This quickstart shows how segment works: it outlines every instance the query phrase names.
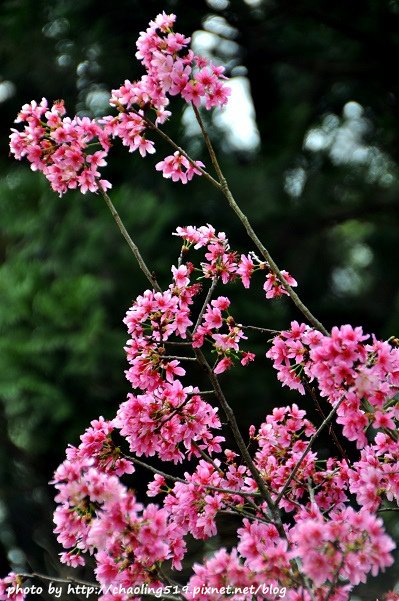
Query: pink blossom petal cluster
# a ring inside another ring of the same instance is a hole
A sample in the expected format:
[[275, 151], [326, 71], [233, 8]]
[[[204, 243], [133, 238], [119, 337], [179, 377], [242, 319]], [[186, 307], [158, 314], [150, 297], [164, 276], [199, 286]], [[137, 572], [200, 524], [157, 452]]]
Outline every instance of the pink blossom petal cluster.
[[[53, 482], [58, 492], [56, 499], [58, 505], [54, 515], [55, 531], [58, 540], [67, 551], [60, 555], [62, 561], [73, 567], [84, 564], [83, 554], [87, 552], [95, 556], [96, 562], [95, 572], [99, 583], [106, 586], [112, 583], [124, 589], [145, 583], [161, 586], [152, 566], [172, 558], [178, 568], [185, 549], [181, 530], [169, 520], [167, 511], [152, 504], [144, 507], [137, 502], [133, 493], [121, 484], [118, 477], [91, 467], [89, 461], [83, 461], [76, 456], [63, 462], [55, 473]], [[127, 594], [123, 599], [130, 599], [131, 595]]]
[[195, 563], [193, 566], [194, 575], [190, 578], [188, 585], [189, 591], [185, 598], [190, 600], [207, 601], [222, 601], [227, 598], [233, 601], [250, 601], [254, 596], [248, 593], [244, 595], [240, 593], [234, 594], [228, 596], [217, 591], [222, 591], [229, 586], [238, 588], [243, 590], [246, 586], [250, 587], [253, 579], [250, 570], [242, 564], [235, 548], [229, 553], [224, 548], [220, 548], [212, 557], [208, 559], [202, 564]]
[[[54, 191], [58, 192], [60, 196], [71, 189], [79, 189], [83, 194], [109, 188], [111, 184], [106, 180], [101, 179], [99, 168], [106, 165], [105, 159], [108, 153], [110, 146], [109, 138], [100, 125], [87, 117], [76, 117], [72, 120], [65, 116], [65, 109], [62, 101], [56, 101], [49, 110], [47, 99], [43, 98], [39, 105], [35, 101], [23, 106], [16, 120], [17, 123], [26, 123], [22, 132], [13, 128], [10, 138], [10, 149], [15, 158], [19, 160], [26, 156], [31, 165], [31, 169], [40, 171], [45, 175]], [[97, 146], [98, 150], [91, 152], [91, 146]]]
[[[219, 512], [228, 507], [230, 503], [238, 504], [243, 503], [245, 499], [239, 494], [245, 487], [245, 479], [248, 475], [247, 468], [241, 465], [231, 464], [226, 471], [218, 458], [211, 464], [201, 459], [192, 473], [185, 472], [185, 482], [177, 482], [164, 499], [163, 504], [175, 522], [179, 524], [186, 534], [190, 534], [198, 539], [207, 539], [217, 534], [216, 518]], [[212, 490], [207, 487], [219, 488], [224, 490]], [[154, 484], [150, 484], [152, 490], [154, 490]], [[155, 486], [159, 487], [159, 480]]]
[[[45, 98], [39, 103], [35, 101], [24, 105], [15, 122], [24, 124], [23, 132], [13, 128], [10, 137], [10, 150], [16, 159], [27, 158], [33, 170], [42, 172], [49, 181], [52, 189], [61, 195], [70, 190], [79, 189], [83, 194], [111, 188], [110, 182], [102, 178], [99, 169], [107, 164], [105, 160], [111, 145], [110, 138], [118, 138], [131, 152], [138, 151], [142, 157], [155, 153], [154, 142], [147, 137], [148, 129], [147, 111], [155, 111], [155, 126], [163, 124], [171, 114], [167, 108], [170, 102], [169, 97], [179, 95], [187, 102], [199, 107], [203, 103], [207, 110], [226, 105], [231, 90], [225, 84], [224, 67], [215, 65], [206, 59], [196, 55], [189, 48], [190, 39], [179, 33], [173, 32], [174, 15], [167, 16], [163, 13], [151, 22], [147, 30], [141, 33], [137, 43], [136, 57], [140, 60], [146, 71], [139, 81], [132, 82], [126, 79], [119, 88], [112, 90], [110, 104], [119, 111], [116, 116], [108, 115], [96, 121], [87, 117], [66, 117], [63, 101], [55, 101], [50, 109]], [[201, 175], [202, 161], [190, 161], [178, 151], [156, 164], [156, 169], [162, 172], [165, 177], [185, 184], [196, 175]]]
[[131, 451], [137, 455], [157, 456], [164, 461], [182, 462], [187, 452], [195, 456], [200, 456], [200, 451], [195, 448], [194, 443], [211, 453], [217, 453], [221, 451], [220, 443], [224, 441], [224, 437], [213, 435], [211, 430], [220, 429], [221, 425], [216, 409], [206, 402], [190, 387], [184, 388], [177, 379], [171, 384], [167, 383], [148, 394], [137, 395], [129, 394], [127, 401], [121, 404], [114, 422], [128, 442]]
[[230, 89], [224, 85], [224, 67], [215, 65], [207, 59], [196, 55], [188, 47], [191, 39], [173, 31], [173, 25], [176, 19], [175, 15], [167, 15], [163, 13], [150, 23], [146, 31], [141, 33], [137, 43], [137, 51], [136, 56], [144, 66], [147, 74], [142, 80], [148, 98], [155, 108], [162, 108], [167, 105], [166, 93], [172, 96], [179, 95], [187, 102], [199, 107], [203, 102], [208, 110], [214, 107], [223, 106], [227, 103], [230, 93]]
[[353, 585], [365, 582], [370, 572], [374, 575], [388, 567], [394, 562], [391, 553], [395, 545], [392, 540], [384, 531], [382, 520], [364, 509], [357, 513], [351, 506], [331, 514], [329, 520], [325, 520], [321, 514], [316, 518], [303, 519], [291, 529], [289, 537], [296, 546], [295, 552], [301, 561], [303, 571], [314, 583], [316, 587], [335, 582], [338, 573]]
[[378, 432], [373, 443], [361, 450], [360, 459], [353, 463], [352, 467], [349, 471], [349, 481], [350, 491], [356, 495], [356, 499], [359, 505], [370, 511], [374, 512], [378, 510], [383, 500], [385, 499], [390, 502], [394, 502], [399, 506], [399, 442], [384, 432]]
[[[270, 272], [266, 277], [266, 280], [263, 288], [266, 294], [266, 298], [270, 299], [273, 298], [277, 298], [283, 295], [289, 295], [289, 293], [286, 289], [283, 284], [279, 279], [276, 274]], [[286, 270], [282, 270], [281, 273], [286, 283], [291, 287], [297, 287], [297, 282]]]
[[[252, 429], [250, 433], [252, 439], [257, 442], [258, 448], [254, 455], [255, 464], [273, 492], [272, 497], [276, 498], [278, 494], [284, 487], [292, 471], [301, 458], [315, 430], [314, 426], [306, 417], [306, 412], [294, 404], [291, 406], [275, 408], [258, 430]], [[305, 457], [280, 502], [280, 506], [287, 512], [298, 512], [298, 508], [306, 508], [310, 511], [312, 502], [325, 511], [329, 511], [338, 507], [343, 507], [348, 500], [348, 468], [345, 461], [330, 458], [325, 462], [321, 462], [316, 452], [310, 450]], [[315, 489], [313, 498], [309, 498], [309, 485]], [[250, 485], [252, 478], [245, 482]]]
[[130, 474], [134, 472], [134, 467], [131, 461], [122, 456], [120, 448], [116, 445], [112, 439], [112, 434], [116, 428], [115, 421], [106, 421], [101, 415], [98, 420], [93, 420], [87, 430], [80, 436], [81, 444], [77, 448], [70, 446], [66, 450], [67, 459], [72, 460], [79, 460], [86, 461], [101, 471], [118, 476], [125, 474]]
[[[335, 599], [347, 601], [354, 586], [364, 581], [370, 572], [374, 575], [392, 564], [393, 558], [390, 552], [394, 547], [394, 543], [384, 532], [381, 519], [363, 510], [357, 513], [352, 507], [336, 512], [330, 520], [325, 520], [320, 512], [316, 509], [313, 516], [304, 517], [292, 527], [287, 529], [287, 537], [282, 539], [274, 525], [244, 519], [242, 528], [238, 529], [238, 545], [229, 552], [222, 548], [202, 564], [193, 566], [194, 574], [189, 581], [190, 591], [186, 598], [194, 600], [194, 588], [202, 601], [219, 601], [227, 597], [219, 592], [230, 585], [233, 591], [229, 597], [238, 601], [257, 599], [274, 599], [279, 591], [284, 589], [284, 598], [294, 601], [301, 599], [310, 599], [309, 593], [299, 585], [292, 565], [301, 565], [301, 574], [311, 581], [314, 598], [323, 600], [333, 587]], [[270, 592], [262, 591], [262, 587], [267, 582]], [[338, 573], [344, 578], [344, 582], [338, 581]]]
[[4, 578], [0, 579], [0, 601], [24, 601], [25, 597], [25, 593], [23, 591], [24, 588], [22, 580], [20, 576], [13, 572], [11, 572]]
[[385, 406], [395, 395], [399, 388], [399, 349], [391, 345], [389, 341], [378, 341], [373, 335], [371, 343], [367, 343], [371, 336], [363, 334], [362, 328], [349, 325], [332, 328], [331, 335], [325, 336], [306, 325], [292, 322], [290, 330], [284, 331], [274, 338], [272, 345], [266, 356], [273, 360], [273, 364], [278, 373], [278, 378], [283, 384], [304, 394], [304, 379], [316, 381], [321, 395], [333, 405], [340, 402], [337, 412], [337, 422], [343, 426], [343, 433], [346, 438], [357, 443], [358, 448], [363, 448], [367, 443], [366, 431], [371, 424], [376, 429], [396, 430], [397, 410]]
[[162, 171], [163, 177], [170, 179], [175, 182], [180, 181], [184, 184], [191, 180], [194, 175], [201, 175], [199, 168], [206, 166], [201, 161], [197, 161], [194, 163], [190, 162], [187, 157], [182, 154], [177, 150], [173, 155], [169, 155], [164, 160], [157, 163], [155, 167], [157, 171]]
[[[266, 293], [266, 299], [277, 298], [287, 293], [282, 282], [272, 271], [268, 263], [259, 259], [251, 253], [245, 255], [231, 250], [225, 232], [216, 233], [213, 227], [209, 225], [199, 227], [189, 226], [177, 228], [174, 234], [182, 238], [187, 249], [193, 246], [195, 250], [206, 247], [205, 257], [207, 261], [200, 264], [205, 278], [219, 277], [224, 284], [240, 278], [244, 287], [249, 289], [252, 275], [256, 271], [267, 271], [266, 279], [263, 287]], [[297, 282], [285, 269], [280, 272], [287, 283], [293, 287], [297, 286]]]

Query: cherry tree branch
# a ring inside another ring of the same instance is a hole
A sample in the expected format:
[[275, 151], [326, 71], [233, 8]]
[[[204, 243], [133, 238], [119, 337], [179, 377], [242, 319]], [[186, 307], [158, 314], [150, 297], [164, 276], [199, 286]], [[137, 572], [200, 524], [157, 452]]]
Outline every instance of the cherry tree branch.
[[221, 169], [211, 142], [200, 115], [198, 108], [192, 104], [195, 115], [198, 122], [219, 181], [218, 187], [224, 195], [230, 206], [241, 222], [250, 238], [273, 272], [278, 278], [296, 306], [316, 329], [320, 330], [323, 334], [328, 335], [327, 331], [321, 322], [314, 316], [287, 282], [277, 265], [272, 258], [269, 252], [261, 242], [251, 225], [247, 217], [243, 212], [235, 200], [229, 188], [226, 180]]
[[[312, 398], [316, 406], [317, 411], [319, 412], [323, 420], [327, 418], [321, 406], [316, 394], [314, 387], [313, 387], [306, 378], [305, 382], [305, 386]], [[335, 445], [346, 462], [349, 467], [350, 463], [346, 452], [339, 440], [337, 435], [334, 430], [333, 426], [331, 424], [330, 428], [330, 432]]]
[[[241, 497], [246, 498], [260, 498], [260, 493], [240, 490], [239, 491], [231, 489], [209, 485], [202, 484], [198, 484], [194, 482], [191, 482], [192, 485], [210, 490]], [[187, 481], [179, 477], [168, 474], [132, 456], [124, 454], [125, 457], [140, 466], [152, 472], [152, 473], [160, 475], [167, 479], [185, 484], [189, 484]]]
[[166, 355], [162, 355], [162, 359], [172, 360], [187, 361], [192, 361], [196, 362], [198, 360], [194, 357], [178, 356]]
[[98, 582], [94, 582], [82, 580], [74, 577], [67, 576], [64, 578], [53, 576], [49, 576], [36, 572], [28, 573], [24, 573], [18, 572], [17, 575], [23, 578], [30, 579], [36, 578], [44, 581], [53, 582], [57, 582], [61, 584], [74, 584], [87, 587], [94, 587], [97, 591], [101, 586]]
[[162, 291], [153, 273], [150, 272], [137, 246], [132, 239], [126, 229], [111, 199], [103, 187], [99, 186], [100, 191], [121, 233], [138, 263], [140, 268], [148, 280], [156, 291], [160, 292]]
[[141, 118], [150, 129], [154, 131], [183, 156], [215, 187], [223, 193], [232, 209], [239, 219], [244, 227], [248, 235], [260, 253], [267, 262], [269, 267], [278, 278], [296, 306], [313, 326], [327, 336], [329, 334], [323, 325], [311, 312], [301, 300], [297, 294], [285, 280], [279, 268], [272, 258], [269, 252], [263, 245], [253, 229], [247, 217], [243, 212], [235, 200], [229, 188], [219, 164], [208, 134], [205, 128], [196, 105], [192, 105], [214, 167], [218, 177], [219, 181], [213, 178], [208, 172], [197, 165], [196, 162], [161, 129], [148, 118], [132, 107], [130, 110]]

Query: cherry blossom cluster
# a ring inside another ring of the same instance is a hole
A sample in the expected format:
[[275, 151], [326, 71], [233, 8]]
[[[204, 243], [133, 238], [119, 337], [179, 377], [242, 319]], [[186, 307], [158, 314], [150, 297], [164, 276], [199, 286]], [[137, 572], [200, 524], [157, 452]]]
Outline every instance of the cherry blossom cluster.
[[[85, 564], [84, 553], [94, 554], [96, 562], [95, 572], [98, 582], [103, 585], [115, 584], [127, 589], [134, 584], [151, 584], [155, 586], [162, 585], [156, 567], [158, 563], [171, 559], [179, 565], [185, 547], [178, 526], [169, 521], [167, 511], [151, 504], [144, 507], [138, 503], [133, 493], [124, 486], [116, 476], [91, 466], [89, 462], [72, 455], [57, 470], [54, 477], [55, 487], [59, 490], [56, 500], [58, 504], [54, 517], [58, 541], [68, 550], [61, 555], [61, 561], [73, 567]], [[114, 597], [102, 594], [101, 601], [106, 601]], [[124, 600], [132, 597], [124, 595]]]
[[[282, 538], [275, 525], [264, 521], [266, 514], [260, 510], [253, 520], [243, 518], [243, 527], [238, 530], [238, 546], [229, 554], [223, 549], [202, 565], [193, 565], [194, 575], [191, 579], [189, 599], [197, 598], [209, 601], [224, 599], [224, 595], [206, 592], [206, 588], [220, 589], [229, 585], [250, 589], [247, 595], [228, 596], [234, 599], [253, 599], [256, 589], [262, 592], [256, 599], [275, 598], [274, 591], [283, 586], [287, 587], [286, 598], [294, 600], [311, 597], [302, 588], [294, 565], [300, 565], [303, 573], [311, 580], [316, 599], [324, 599], [332, 585], [337, 584], [335, 592], [338, 599], [347, 599], [354, 585], [365, 581], [369, 571], [374, 574], [392, 564], [393, 559], [389, 552], [394, 548], [393, 542], [384, 532], [381, 519], [376, 517], [365, 508], [359, 512], [347, 506], [348, 470], [344, 462], [330, 458], [323, 469], [317, 454], [312, 452], [296, 474], [281, 503], [283, 510], [295, 513], [295, 526], [286, 528], [286, 538]], [[201, 460], [193, 474], [185, 473], [186, 482], [177, 482], [170, 491], [163, 477], [157, 475], [149, 487], [149, 496], [166, 493], [163, 504], [175, 521], [196, 538], [207, 538], [217, 533], [217, 513], [233, 506], [250, 508], [246, 494], [260, 495], [255, 482], [244, 465], [237, 464], [235, 453], [226, 449], [225, 466], [218, 459], [212, 464]], [[287, 480], [315, 429], [313, 424], [306, 419], [304, 411], [294, 406], [274, 409], [257, 431], [251, 426], [251, 438], [259, 444], [254, 456], [256, 466], [271, 490], [278, 492]], [[265, 595], [261, 585], [267, 581], [270, 585], [270, 596]], [[347, 582], [338, 586], [337, 574], [343, 575]]]
[[[10, 149], [15, 158], [19, 160], [26, 157], [31, 164], [31, 169], [41, 171], [49, 181], [52, 189], [61, 195], [70, 189], [78, 189], [84, 194], [89, 191], [96, 192], [99, 188], [106, 189], [112, 187], [109, 182], [100, 178], [99, 168], [106, 165], [105, 157], [107, 156], [110, 146], [109, 138], [98, 123], [86, 117], [75, 117], [71, 119], [65, 116], [65, 108], [62, 101], [56, 101], [50, 109], [47, 101], [44, 97], [39, 104], [33, 101], [29, 104], [24, 105], [16, 120], [17, 123], [26, 122], [23, 132], [13, 129], [10, 138]], [[89, 151], [94, 145], [101, 148], [93, 152]]]
[[190, 162], [187, 157], [183, 155], [178, 151], [177, 151], [172, 155], [167, 156], [164, 160], [157, 163], [156, 168], [157, 171], [162, 171], [164, 179], [172, 179], [173, 182], [180, 181], [184, 184], [191, 180], [196, 175], [201, 175], [200, 168], [206, 166], [200, 161]]
[[[84, 565], [86, 553], [94, 556], [96, 579], [104, 589], [111, 584], [127, 591], [140, 584], [163, 587], [162, 564], [170, 560], [175, 570], [180, 570], [187, 551], [186, 539], [189, 534], [198, 539], [207, 539], [218, 534], [217, 516], [222, 512], [235, 513], [243, 519], [237, 531], [237, 545], [228, 552], [223, 548], [202, 564], [195, 564], [183, 596], [189, 600], [218, 601], [228, 598], [236, 601], [274, 599], [280, 590], [288, 601], [311, 600], [321, 601], [333, 590], [333, 599], [346, 601], [354, 585], [366, 580], [368, 573], [376, 574], [392, 564], [394, 543], [384, 531], [382, 521], [365, 507], [359, 512], [347, 506], [348, 472], [340, 462], [329, 458], [324, 469], [313, 451], [297, 472], [281, 503], [282, 510], [295, 514], [295, 519], [284, 527], [284, 536], [273, 521], [252, 476], [237, 454], [227, 449], [212, 461], [200, 459], [194, 470], [188, 472], [170, 488], [164, 476], [159, 473], [148, 486], [148, 497], [163, 496], [162, 505], [140, 505], [131, 490], [120, 482], [120, 475], [133, 473], [133, 467], [112, 441], [116, 419], [108, 423], [101, 418], [93, 421], [82, 437], [79, 447], [68, 447], [66, 459], [56, 471], [53, 481], [57, 490], [55, 519], [57, 539], [65, 547], [60, 559], [72, 567]], [[251, 425], [250, 438], [255, 444], [254, 461], [265, 482], [275, 496], [288, 477], [315, 429], [303, 410], [293, 405], [274, 409], [257, 430]], [[0, 599], [11, 598], [20, 601], [25, 597], [6, 597], [8, 588], [16, 582], [16, 576], [11, 574], [0, 583]], [[99, 601], [140, 601], [127, 592], [115, 595], [104, 592]]]
[[[252, 275], [256, 271], [266, 271], [266, 278], [263, 288], [268, 299], [277, 298], [288, 293], [282, 282], [272, 270], [266, 261], [261, 261], [253, 252], [246, 255], [231, 250], [229, 243], [224, 232], [217, 233], [213, 227], [209, 225], [197, 227], [192, 226], [178, 227], [174, 235], [181, 237], [184, 242], [182, 251], [186, 251], [192, 247], [196, 250], [206, 248], [205, 260], [201, 265], [203, 277], [210, 279], [219, 278], [225, 284], [240, 278], [244, 287], [249, 289]], [[296, 280], [286, 271], [282, 269], [281, 273], [286, 283], [294, 287], [298, 286]]]
[[166, 94], [173, 96], [179, 95], [187, 102], [199, 106], [203, 100], [207, 109], [226, 105], [230, 91], [223, 83], [224, 78], [224, 66], [216, 66], [206, 59], [195, 54], [188, 47], [190, 39], [179, 33], [173, 33], [173, 26], [176, 19], [175, 15], [167, 15], [163, 13], [151, 22], [146, 31], [141, 33], [137, 43], [137, 51], [136, 56], [146, 68], [147, 74], [139, 83], [144, 90], [144, 98], [138, 93], [135, 104], [145, 104], [149, 102], [157, 109], [161, 109], [167, 105]]
[[377, 432], [374, 443], [362, 449], [360, 459], [353, 464], [353, 468], [349, 470], [349, 475], [350, 491], [355, 494], [358, 504], [366, 508], [370, 511], [377, 511], [384, 499], [390, 502], [395, 501], [399, 506], [399, 442], [384, 432]]
[[[201, 347], [207, 342], [211, 344], [217, 359], [214, 369], [215, 374], [222, 373], [238, 362], [245, 365], [254, 360], [255, 354], [240, 349], [240, 342], [247, 340], [242, 326], [236, 323], [229, 311], [230, 301], [227, 296], [220, 296], [206, 303], [192, 332], [188, 329], [193, 325], [192, 306], [201, 289], [201, 280], [211, 280], [211, 292], [218, 282], [225, 284], [241, 279], [245, 287], [249, 287], [252, 271], [267, 271], [265, 287], [274, 276], [273, 295], [279, 297], [284, 289], [265, 262], [252, 266], [251, 273], [245, 269], [249, 258], [231, 250], [228, 240], [224, 232], [217, 233], [211, 225], [198, 227], [178, 228], [175, 234], [184, 240], [178, 267], [172, 266], [173, 281], [165, 292], [160, 292], [148, 290], [138, 297], [126, 316], [125, 320], [130, 337], [127, 343], [126, 350], [130, 367], [126, 374], [133, 387], [156, 395], [157, 419], [165, 416], [162, 407], [170, 392], [161, 390], [165, 382], [173, 383], [175, 379], [184, 376], [186, 372], [182, 364], [182, 358], [176, 358], [168, 353], [167, 349], [173, 348], [173, 342], [176, 338], [188, 341], [194, 350]], [[190, 247], [205, 250], [205, 259], [198, 267], [186, 260]], [[141, 396], [139, 400], [132, 397], [129, 402], [147, 406], [152, 404], [151, 397]], [[197, 272], [197, 281], [192, 281]], [[293, 278], [284, 272], [296, 284]]]
[[379, 341], [374, 336], [364, 335], [362, 328], [349, 325], [333, 328], [330, 336], [326, 336], [304, 324], [292, 322], [290, 330], [283, 331], [273, 341], [272, 347], [267, 353], [278, 373], [278, 378], [283, 384], [304, 394], [304, 381], [316, 380], [321, 395], [333, 405], [340, 403], [337, 412], [337, 422], [342, 425], [344, 436], [357, 444], [358, 448], [363, 448], [367, 443], [366, 430], [370, 427], [394, 432], [397, 428], [398, 406], [394, 400], [390, 403], [399, 389], [399, 349], [388, 341]]
[[[66, 118], [63, 101], [55, 101], [50, 109], [45, 97], [39, 104], [35, 101], [23, 106], [15, 123], [25, 123], [23, 131], [13, 129], [10, 138], [11, 153], [19, 160], [26, 157], [34, 170], [41, 171], [49, 181], [53, 190], [61, 195], [72, 189], [78, 189], [83, 193], [104, 190], [111, 187], [110, 182], [102, 178], [98, 168], [105, 166], [112, 138], [117, 138], [132, 152], [138, 150], [142, 157], [155, 153], [154, 142], [147, 137], [148, 123], [145, 111], [154, 110], [156, 116], [154, 128], [164, 123], [171, 113], [166, 108], [170, 102], [168, 96], [180, 95], [186, 102], [198, 107], [202, 102], [207, 110], [227, 104], [230, 90], [225, 84], [224, 67], [215, 65], [206, 59], [196, 55], [187, 47], [191, 39], [172, 31], [176, 16], [163, 13], [151, 22], [146, 32], [142, 32], [137, 42], [137, 57], [147, 71], [138, 82], [126, 81], [111, 93], [110, 105], [118, 110], [118, 115], [108, 115], [96, 121], [85, 117]], [[187, 183], [196, 175], [201, 175], [202, 162], [189, 159], [177, 151], [156, 164], [156, 169], [172, 180]]]
[[13, 601], [24, 601], [25, 597], [23, 590], [23, 580], [20, 576], [13, 572], [10, 572], [6, 577], [0, 580], [0, 600], [4, 601], [7, 599]]
[[205, 449], [211, 454], [221, 451], [220, 443], [224, 441], [224, 437], [214, 435], [211, 430], [220, 429], [221, 425], [216, 409], [204, 400], [193, 387], [183, 387], [180, 381], [176, 380], [172, 384], [166, 383], [148, 394], [134, 395], [129, 393], [127, 401], [120, 406], [115, 422], [121, 433], [127, 439], [131, 451], [138, 455], [155, 456], [164, 461], [182, 462], [187, 453], [194, 456], [200, 456], [200, 449]]
[[[289, 512], [305, 509], [310, 511], [313, 503], [326, 512], [338, 507], [343, 507], [343, 503], [348, 502], [348, 468], [346, 462], [332, 457], [324, 462], [319, 459], [316, 452], [311, 451], [300, 461], [302, 455], [315, 431], [313, 424], [305, 417], [306, 413], [294, 404], [290, 407], [276, 407], [260, 427], [256, 436], [252, 427], [252, 438], [256, 440], [259, 447], [254, 456], [255, 464], [273, 492], [273, 498], [276, 499], [284, 487], [296, 465], [300, 462], [300, 466], [280, 502], [280, 507]], [[310, 497], [309, 490], [313, 491]]]
[[129, 395], [127, 401], [121, 405], [116, 422], [122, 433], [127, 439], [131, 450], [139, 455], [152, 456], [156, 454], [165, 461], [182, 461], [184, 455], [181, 446], [198, 457], [200, 451], [193, 446], [194, 441], [201, 448], [207, 448], [209, 452], [220, 451], [220, 444], [225, 438], [211, 434], [211, 429], [219, 429], [221, 424], [216, 410], [200, 396], [198, 388], [184, 387], [178, 378], [184, 376], [186, 372], [180, 360], [166, 354], [166, 347], [174, 348], [167, 343], [172, 336], [187, 339], [189, 326], [193, 325], [190, 319], [190, 306], [200, 289], [198, 284], [190, 284], [191, 265], [182, 265], [178, 267], [172, 267], [173, 281], [168, 290], [162, 293], [147, 290], [143, 295], [138, 297], [126, 316], [125, 320], [130, 337], [126, 346], [127, 356], [131, 368], [125, 374], [133, 387], [141, 390], [145, 394]]
[[291, 530], [291, 539], [296, 545], [295, 551], [301, 559], [302, 570], [314, 583], [316, 587], [335, 582], [339, 573], [341, 578], [346, 579], [353, 586], [366, 581], [366, 576], [370, 571], [374, 576], [383, 568], [393, 563], [393, 558], [390, 552], [395, 546], [392, 540], [384, 531], [382, 519], [364, 510], [357, 512], [351, 507], [331, 513], [327, 521], [316, 507], [314, 511], [315, 516], [297, 523]]
[[[242, 366], [244, 366], [255, 359], [255, 354], [250, 352], [242, 351], [239, 348], [239, 343], [241, 339], [246, 340], [248, 336], [245, 336], [241, 326], [236, 324], [233, 317], [227, 313], [230, 305], [230, 301], [227, 297], [221, 296], [216, 299], [211, 301], [207, 306], [203, 316], [203, 321], [197, 328], [193, 336], [193, 347], [198, 348], [202, 346], [206, 337], [210, 338], [218, 357], [218, 361], [214, 369], [214, 373], [218, 374], [222, 373], [231, 367], [236, 359], [240, 360]], [[220, 331], [224, 325], [228, 329], [226, 333]]]

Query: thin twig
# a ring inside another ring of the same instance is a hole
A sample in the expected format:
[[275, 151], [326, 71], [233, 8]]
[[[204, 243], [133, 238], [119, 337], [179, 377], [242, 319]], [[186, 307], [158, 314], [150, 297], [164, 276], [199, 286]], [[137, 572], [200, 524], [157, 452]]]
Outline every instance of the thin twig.
[[97, 582], [92, 582], [83, 580], [73, 577], [67, 576], [64, 578], [53, 576], [48, 576], [37, 572], [33, 572], [29, 574], [25, 573], [18, 573], [18, 576], [28, 579], [29, 578], [37, 578], [46, 581], [53, 582], [57, 582], [63, 584], [71, 584], [71, 583], [88, 587], [93, 587], [96, 589], [100, 589], [101, 585]]
[[192, 344], [191, 342], [185, 341], [176, 341], [166, 340], [161, 342], [163, 345], [170, 344], [168, 345], [185, 346], [191, 346]]
[[197, 319], [193, 332], [195, 334], [201, 322], [204, 313], [208, 304], [209, 303], [214, 291], [218, 281], [218, 277], [215, 277], [212, 282], [205, 299]]
[[174, 476], [156, 468], [136, 458], [136, 457], [124, 454], [125, 457], [130, 460], [134, 463], [150, 471], [155, 474], [163, 476], [167, 480], [171, 480], [175, 482], [179, 482], [187, 484], [186, 480], [176, 476]]
[[272, 523], [271, 521], [261, 517], [252, 514], [243, 509], [234, 507], [234, 506], [227, 503], [225, 505], [230, 508], [230, 511], [226, 511], [222, 510], [217, 513], [220, 514], [229, 514], [229, 515], [233, 514], [236, 516], [243, 516], [253, 520], [268, 524]]
[[194, 357], [176, 356], [166, 355], [162, 355], [162, 359], [172, 360], [187, 361], [195, 361], [196, 363], [197, 359]]
[[281, 331], [279, 330], [270, 329], [266, 328], [258, 327], [259, 326], [244, 325], [240, 324], [240, 326], [244, 331], [245, 329], [250, 330], [257, 331], [262, 333], [273, 334], [281, 334]]
[[213, 466], [215, 470], [219, 475], [224, 476], [224, 472], [207, 453], [199, 446], [197, 442], [193, 441], [191, 443], [194, 448], [198, 451], [205, 460]]
[[100, 186], [100, 191], [116, 223], [119, 229], [136, 259], [140, 268], [143, 272], [156, 291], [161, 292], [162, 291], [154, 275], [149, 270], [136, 244], [134, 243], [126, 229], [115, 207], [106, 191]]
[[179, 414], [182, 409], [189, 403], [191, 399], [189, 395], [187, 395], [186, 399], [176, 407], [174, 409], [165, 419], [160, 422], [159, 422], [154, 431], [155, 433], [157, 432], [176, 415]]

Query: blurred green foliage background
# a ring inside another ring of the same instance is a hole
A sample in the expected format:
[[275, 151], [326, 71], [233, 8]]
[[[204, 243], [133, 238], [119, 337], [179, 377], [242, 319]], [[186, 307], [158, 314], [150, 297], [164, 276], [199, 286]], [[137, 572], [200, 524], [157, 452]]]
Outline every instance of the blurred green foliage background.
[[[69, 112], [97, 116], [107, 113], [108, 93], [126, 78], [137, 79], [143, 72], [134, 57], [136, 36], [159, 11], [174, 12], [179, 16], [177, 30], [194, 36], [196, 47], [225, 65], [233, 83], [235, 112], [207, 117], [208, 126], [231, 188], [278, 264], [297, 277], [302, 298], [326, 326], [350, 322], [382, 337], [399, 334], [398, 256], [399, 206], [398, 202], [399, 120], [399, 2], [395, 0], [352, 0], [349, 7], [345, 0], [198, 0], [193, 4], [180, 0], [120, 0], [114, 3], [96, 0], [3, 0], [0, 5], [1, 218], [0, 243], [0, 574], [7, 574], [9, 564], [56, 572], [57, 546], [51, 533], [52, 492], [47, 485], [68, 443], [75, 444], [89, 421], [101, 414], [111, 418], [126, 394], [123, 317], [130, 301], [147, 286], [99, 196], [70, 193], [60, 200], [40, 176], [7, 156], [8, 133], [19, 108], [31, 100], [64, 98]], [[170, 183], [154, 173], [154, 164], [170, 150], [157, 140], [157, 156], [143, 160], [115, 145], [105, 176], [113, 182], [112, 199], [161, 284], [168, 285], [171, 262], [175, 262], [179, 244], [170, 235], [177, 225], [211, 223], [228, 234], [234, 248], [252, 250], [238, 221], [226, 211], [225, 200], [199, 178], [186, 187]], [[252, 339], [260, 355], [255, 366], [229, 373], [223, 381], [243, 428], [262, 418], [273, 405], [295, 400], [311, 411], [311, 402], [280, 389], [264, 356], [265, 338]], [[231, 291], [236, 303], [235, 315], [244, 322], [278, 329], [301, 317], [288, 301], [264, 302], [254, 288], [243, 300], [236, 288]], [[188, 111], [177, 102], [173, 118], [165, 127], [170, 135], [209, 165], [202, 141]], [[366, 601], [395, 583], [394, 571], [383, 580], [358, 593]], [[329, 440], [320, 443], [328, 454]]]

